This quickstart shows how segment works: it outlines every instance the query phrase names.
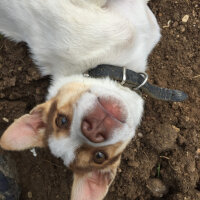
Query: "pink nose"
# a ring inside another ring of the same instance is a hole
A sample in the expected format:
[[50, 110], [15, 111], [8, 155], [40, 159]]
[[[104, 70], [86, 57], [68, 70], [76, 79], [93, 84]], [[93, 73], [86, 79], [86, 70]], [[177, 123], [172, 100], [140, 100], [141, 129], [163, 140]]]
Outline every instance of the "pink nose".
[[86, 138], [92, 142], [96, 143], [100, 143], [105, 141], [110, 138], [114, 129], [122, 127], [123, 123], [125, 123], [126, 115], [124, 111], [118, 101], [114, 99], [110, 99], [98, 98], [98, 101], [96, 106], [92, 110], [92, 111], [85, 116], [82, 121], [81, 128], [83, 134]]

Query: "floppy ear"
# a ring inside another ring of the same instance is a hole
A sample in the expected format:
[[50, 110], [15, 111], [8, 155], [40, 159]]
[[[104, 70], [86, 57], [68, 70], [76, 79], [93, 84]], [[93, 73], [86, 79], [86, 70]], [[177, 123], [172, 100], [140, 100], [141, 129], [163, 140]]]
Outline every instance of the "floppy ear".
[[3, 149], [8, 150], [22, 150], [35, 147], [42, 147], [45, 145], [44, 142], [44, 136], [46, 125], [46, 123], [47, 111], [50, 104], [50, 101], [49, 101], [45, 103], [37, 106], [29, 113], [31, 114], [26, 114], [21, 117], [13, 122], [7, 129], [3, 134], [0, 140], [0, 145]]
[[116, 175], [116, 169], [109, 171], [94, 171], [87, 173], [82, 174], [74, 173], [74, 180], [72, 190], [71, 200], [103, 200], [107, 193], [110, 185], [114, 179]]

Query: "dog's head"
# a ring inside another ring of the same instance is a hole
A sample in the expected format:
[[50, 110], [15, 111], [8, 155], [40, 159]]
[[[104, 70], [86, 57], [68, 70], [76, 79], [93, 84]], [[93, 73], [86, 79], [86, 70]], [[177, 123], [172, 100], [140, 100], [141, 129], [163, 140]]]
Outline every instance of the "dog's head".
[[74, 179], [72, 195], [72, 200], [79, 200], [87, 198], [87, 200], [97, 200], [102, 199], [106, 194], [108, 189], [116, 174], [117, 168], [120, 162], [121, 154], [135, 133], [135, 130], [140, 121], [143, 110], [143, 100], [139, 95], [113, 81], [106, 79], [101, 80], [95, 79], [85, 78], [81, 76], [74, 76], [61, 79], [60, 82], [50, 88], [49, 100], [47, 102], [37, 106], [28, 114], [25, 115], [15, 121], [4, 133], [0, 141], [1, 147], [8, 150], [21, 150], [34, 147], [41, 147], [48, 146], [54, 155], [63, 159], [65, 164], [74, 171]]

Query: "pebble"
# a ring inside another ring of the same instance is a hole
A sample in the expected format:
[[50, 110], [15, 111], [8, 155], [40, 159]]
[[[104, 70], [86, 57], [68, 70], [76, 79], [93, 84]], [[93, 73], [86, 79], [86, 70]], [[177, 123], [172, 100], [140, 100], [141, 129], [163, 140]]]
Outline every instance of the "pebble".
[[[195, 158], [199, 158], [200, 156], [200, 149], [197, 149], [196, 153]], [[200, 169], [200, 164], [199, 167]], [[198, 165], [197, 168], [198, 170]], [[200, 162], [199, 161], [199, 163], [200, 163]]]
[[39, 87], [37, 88], [36, 89], [36, 93], [38, 96], [41, 92]]
[[187, 23], [187, 22], [189, 19], [189, 15], [185, 15], [182, 19], [182, 22]]
[[29, 199], [32, 199], [33, 195], [32, 197], [32, 192], [29, 191], [28, 194], [27, 194]]
[[15, 86], [16, 82], [16, 77], [12, 77], [11, 79], [10, 77], [9, 86]]
[[195, 161], [190, 162], [188, 163], [186, 168], [189, 174], [190, 173], [194, 173], [196, 169], [196, 165]]
[[176, 131], [174, 132], [179, 133], [180, 132], [180, 128], [176, 127], [177, 126], [172, 125], [172, 128]]
[[36, 148], [33, 148], [29, 151], [34, 155], [32, 156], [37, 157], [37, 153], [35, 149]]
[[163, 182], [159, 179], [155, 178], [152, 178], [147, 181], [147, 185], [146, 185], [147, 187], [152, 193], [154, 197], [158, 197], [160, 198], [164, 196], [166, 193], [167, 195], [168, 189]]
[[143, 138], [143, 135], [140, 131], [138, 134], [138, 137]]
[[178, 22], [176, 20], [173, 24], [173, 27], [177, 27], [178, 26]]
[[9, 119], [8, 119], [5, 117], [1, 118], [4, 119], [2, 120], [6, 122], [9, 123]]
[[186, 123], [187, 122], [191, 121], [190, 120], [190, 119], [187, 115], [185, 118]]
[[18, 68], [18, 71], [22, 71], [22, 67], [20, 65]]
[[121, 168], [118, 168], [117, 172], [118, 170], [118, 173], [120, 173], [122, 172]]
[[140, 166], [140, 163], [133, 160], [129, 160], [128, 162], [128, 166], [132, 167], [137, 168]]
[[180, 27], [180, 31], [183, 32], [185, 32], [185, 28], [182, 24]]

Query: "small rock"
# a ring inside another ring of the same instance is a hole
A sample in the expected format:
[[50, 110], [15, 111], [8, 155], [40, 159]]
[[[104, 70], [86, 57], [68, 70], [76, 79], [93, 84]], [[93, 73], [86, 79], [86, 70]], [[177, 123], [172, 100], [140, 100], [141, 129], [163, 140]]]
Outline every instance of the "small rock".
[[29, 199], [32, 199], [32, 192], [29, 191], [28, 194], [27, 194]]
[[20, 65], [18, 68], [18, 71], [22, 71], [22, 67]]
[[177, 27], [178, 26], [178, 22], [176, 20], [173, 24], [173, 27]]
[[183, 32], [185, 32], [185, 28], [182, 24], [180, 27], [180, 31]]
[[143, 135], [140, 131], [138, 134], [138, 137], [142, 138], [143, 136]]
[[36, 88], [36, 93], [38, 96], [41, 92], [41, 89], [40, 88]]
[[9, 82], [9, 86], [15, 86], [16, 82], [16, 77], [11, 77], [13, 78], [10, 78]]
[[178, 144], [181, 145], [185, 145], [187, 141], [183, 136], [179, 135], [178, 138]]
[[4, 119], [2, 120], [6, 122], [9, 123], [9, 119], [8, 119], [5, 117], [1, 118]]
[[172, 127], [178, 134], [180, 132], [180, 128], [176, 127], [177, 126], [172, 125]]
[[118, 170], [118, 173], [120, 173], [122, 172], [121, 168], [118, 168], [117, 172]]
[[33, 148], [29, 151], [34, 155], [32, 156], [37, 157], [37, 153], [35, 148]]
[[196, 164], [194, 160], [193, 162], [189, 162], [187, 165], [186, 170], [187, 168], [188, 173], [192, 173], [195, 172], [196, 168]]
[[191, 121], [190, 120], [190, 119], [187, 115], [185, 118], [186, 123], [187, 122]]
[[153, 179], [149, 179], [147, 182], [147, 185], [146, 185], [149, 190], [151, 191], [154, 197], [158, 197], [160, 198], [164, 196], [166, 193], [167, 195], [168, 189], [165, 185], [161, 180], [156, 178], [151, 178]]
[[[200, 156], [200, 149], [197, 149], [196, 154], [196, 156], [194, 157], [199, 158]], [[200, 169], [200, 168], [199, 167], [199, 169]]]
[[140, 165], [140, 163], [133, 160], [129, 160], [128, 162], [128, 166], [138, 168]]
[[34, 80], [38, 80], [40, 77], [40, 75], [36, 68], [28, 68], [28, 74], [31, 78], [29, 79]]
[[182, 22], [187, 23], [187, 22], [189, 19], [189, 15], [185, 15], [182, 19]]
[[178, 20], [179, 22], [180, 16], [178, 12], [175, 12], [174, 14], [174, 18], [177, 22]]

